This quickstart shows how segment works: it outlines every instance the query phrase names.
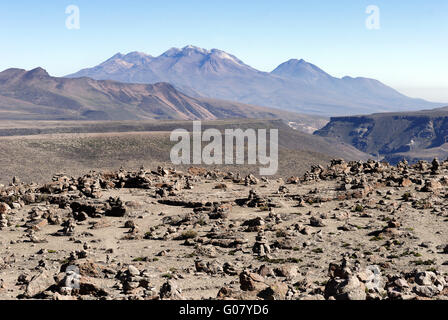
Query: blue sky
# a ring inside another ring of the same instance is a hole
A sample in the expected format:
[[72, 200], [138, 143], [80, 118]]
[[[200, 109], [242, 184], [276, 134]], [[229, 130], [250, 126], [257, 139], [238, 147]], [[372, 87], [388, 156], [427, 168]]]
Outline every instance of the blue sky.
[[[6, 1], [0, 2], [0, 35], [2, 42], [0, 53], [0, 70], [15, 67], [29, 69], [40, 66], [48, 70], [52, 75], [61, 76], [98, 64], [118, 52], [142, 51], [157, 56], [172, 47], [182, 47], [189, 44], [209, 49], [218, 48], [233, 54], [248, 64], [258, 69], [269, 71], [290, 58], [302, 58], [315, 64], [335, 76], [363, 76], [375, 78], [411, 96], [418, 96], [437, 101], [448, 101], [448, 1], [444, 0], [313, 0], [269, 0], [229, 0], [223, 1], [207, 0], [173, 0], [169, 1], [135, 0], [122, 1], [108, 0]], [[72, 4], [80, 8], [80, 30], [69, 30], [65, 27], [66, 7]], [[368, 30], [365, 25], [367, 5], [376, 5], [380, 10], [380, 30]]]

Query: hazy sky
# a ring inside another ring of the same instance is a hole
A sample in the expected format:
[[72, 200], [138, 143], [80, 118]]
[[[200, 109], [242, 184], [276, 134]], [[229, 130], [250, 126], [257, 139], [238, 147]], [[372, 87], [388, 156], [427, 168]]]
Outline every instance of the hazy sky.
[[[17, 0], [0, 2], [0, 35], [2, 46], [0, 53], [0, 70], [15, 67], [29, 69], [40, 66], [48, 70], [51, 75], [60, 76], [75, 72], [82, 68], [94, 66], [118, 52], [142, 51], [157, 56], [172, 47], [182, 47], [189, 44], [209, 49], [218, 48], [233, 54], [248, 64], [260, 70], [271, 71], [279, 64], [291, 58], [302, 58], [317, 65], [334, 76], [363, 76], [375, 78], [409, 95], [421, 97], [435, 101], [448, 102], [448, 0], [442, 0], [318, 0], [238, 0], [172, 0], [168, 1], [136, 0], [119, 1], [111, 0], [62, 0], [54, 1]], [[80, 8], [80, 30], [70, 30], [66, 28], [66, 6], [74, 4]], [[365, 9], [370, 5], [376, 5], [380, 10], [380, 30], [367, 30], [365, 23], [368, 16]]]

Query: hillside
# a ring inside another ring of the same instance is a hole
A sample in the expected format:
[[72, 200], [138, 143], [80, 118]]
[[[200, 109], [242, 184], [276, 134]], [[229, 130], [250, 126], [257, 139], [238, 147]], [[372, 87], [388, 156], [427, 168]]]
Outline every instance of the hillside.
[[98, 81], [87, 78], [72, 79], [52, 77], [42, 67], [29, 71], [18, 69], [9, 69], [0, 73], [0, 120], [142, 120], [157, 119], [190, 120], [204, 119], [208, 120], [232, 118], [264, 118], [302, 119], [310, 118], [289, 112], [213, 99], [192, 98], [180, 92], [168, 83], [144, 84], [126, 84], [113, 81]]
[[394, 163], [404, 158], [411, 161], [422, 159], [430, 160], [435, 157], [444, 158], [448, 157], [448, 151], [445, 144], [448, 142], [448, 107], [415, 112], [389, 113], [375, 114], [367, 116], [339, 117], [332, 118], [330, 122], [323, 128], [318, 131], [314, 134], [325, 137], [332, 137], [344, 142], [348, 143], [360, 150], [373, 155], [379, 155]]
[[[26, 181], [41, 181], [50, 178], [55, 171], [62, 171], [68, 174], [82, 174], [92, 170], [118, 169], [122, 166], [137, 168], [143, 165], [148, 167], [159, 164], [171, 167], [170, 150], [175, 143], [170, 141], [170, 131], [181, 128], [191, 130], [192, 123], [188, 121], [35, 121], [0, 121], [0, 144], [2, 148], [0, 155], [0, 165], [3, 169], [0, 175], [0, 183], [7, 183], [15, 175]], [[254, 120], [241, 119], [233, 120], [203, 121], [202, 129], [215, 128], [222, 130], [230, 128], [252, 129], [275, 128], [279, 130], [279, 176], [288, 176], [302, 174], [313, 164], [324, 164], [334, 158], [343, 158], [349, 160], [368, 159], [367, 155], [346, 144], [339, 143], [330, 138], [319, 137], [303, 133], [292, 129], [279, 120]], [[258, 171], [258, 165], [240, 165], [236, 166], [220, 166], [224, 169], [246, 173]]]

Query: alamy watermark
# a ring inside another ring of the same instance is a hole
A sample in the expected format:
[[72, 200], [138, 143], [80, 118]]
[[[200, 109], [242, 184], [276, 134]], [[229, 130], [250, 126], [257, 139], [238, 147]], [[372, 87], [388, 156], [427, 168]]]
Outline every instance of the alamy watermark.
[[[65, 21], [66, 28], [70, 30], [79, 30], [81, 26], [80, 23], [80, 11], [79, 6], [71, 4], [67, 6], [64, 12], [68, 15]], [[369, 15], [368, 16], [365, 21], [365, 25], [368, 30], [378, 30], [381, 28], [380, 9], [377, 5], [370, 5], [366, 7], [365, 13]]]
[[[275, 175], [278, 170], [278, 129], [269, 129], [269, 137], [266, 129], [225, 129], [223, 134], [220, 130], [211, 128], [203, 131], [201, 121], [194, 121], [192, 134], [188, 131], [184, 129], [177, 129], [172, 132], [170, 138], [171, 142], [178, 142], [171, 150], [170, 157], [173, 164], [178, 165], [182, 164], [189, 165], [199, 165], [203, 164], [208, 165], [242, 165], [246, 164], [246, 159], [248, 165], [260, 165], [259, 174], [264, 176]], [[208, 143], [203, 149], [202, 147], [204, 142]], [[268, 154], [268, 139], [269, 141], [269, 157]]]
[[81, 278], [80, 271], [78, 267], [73, 265], [69, 265], [66, 270], [65, 287], [73, 290], [74, 289], [80, 289], [80, 282]]
[[74, 5], [70, 5], [66, 7], [65, 12], [68, 16], [65, 21], [66, 28], [70, 30], [79, 30], [80, 28], [80, 10], [78, 6]]
[[378, 6], [374, 5], [368, 5], [366, 9], [366, 14], [370, 15], [366, 18], [365, 24], [367, 29], [370, 30], [378, 30], [381, 28], [380, 13], [380, 9]]

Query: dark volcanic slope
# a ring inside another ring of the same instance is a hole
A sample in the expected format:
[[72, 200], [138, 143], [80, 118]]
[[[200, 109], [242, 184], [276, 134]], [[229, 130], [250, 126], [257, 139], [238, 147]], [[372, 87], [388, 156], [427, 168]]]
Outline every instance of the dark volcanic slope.
[[160, 119], [190, 120], [203, 119], [209, 120], [231, 118], [268, 118], [299, 119], [300, 115], [269, 108], [258, 107], [218, 100], [192, 98], [175, 89], [172, 85], [166, 83], [146, 84], [125, 84], [112, 81], [99, 81], [87, 78], [72, 79], [51, 77], [42, 67], [29, 71], [18, 69], [9, 69], [0, 73], [0, 120], [53, 120], [57, 119], [72, 120], [137, 120]]
[[314, 134], [326, 137], [333, 137], [350, 144], [362, 151], [371, 154], [379, 154], [394, 162], [405, 157], [409, 160], [413, 160], [417, 158], [425, 159], [429, 159], [435, 156], [442, 157], [448, 155], [444, 145], [448, 142], [448, 107], [436, 109], [416, 112], [375, 114], [368, 116], [338, 117], [334, 118], [323, 128], [318, 131]]
[[131, 83], [145, 83], [168, 82], [191, 96], [203, 96], [283, 109], [297, 112], [324, 115], [337, 115], [368, 114], [374, 112], [403, 111], [440, 107], [443, 105], [432, 103], [423, 100], [406, 97], [395, 90], [374, 79], [345, 77], [341, 78], [333, 77], [308, 61], [292, 59], [282, 64], [270, 73], [257, 70], [247, 65], [236, 57], [221, 50], [208, 50], [191, 46], [180, 49], [174, 48], [157, 57], [135, 52], [124, 55], [117, 54], [95, 67], [82, 70], [67, 77], [88, 77], [99, 80], [112, 80]]

